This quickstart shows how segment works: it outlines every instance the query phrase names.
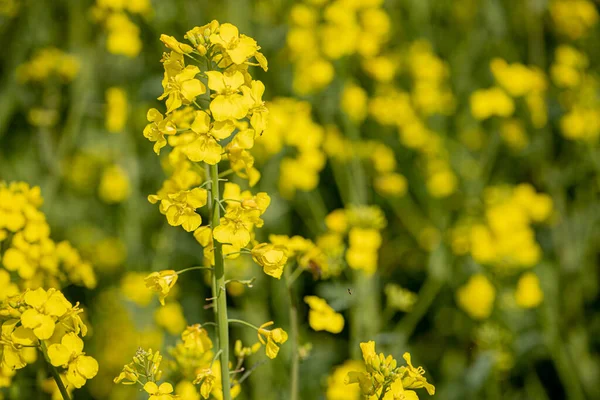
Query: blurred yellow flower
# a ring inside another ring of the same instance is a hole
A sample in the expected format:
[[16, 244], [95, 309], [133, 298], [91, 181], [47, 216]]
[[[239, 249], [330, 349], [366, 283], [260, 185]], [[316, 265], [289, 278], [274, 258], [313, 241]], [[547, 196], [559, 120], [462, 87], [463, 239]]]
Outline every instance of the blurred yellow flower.
[[496, 293], [496, 289], [484, 274], [479, 273], [470, 277], [466, 284], [459, 288], [456, 294], [458, 305], [470, 316], [474, 319], [479, 320], [487, 319], [492, 314]]
[[187, 323], [183, 313], [183, 308], [178, 302], [168, 302], [154, 311], [154, 319], [157, 325], [163, 328], [172, 335], [177, 335], [185, 329]]
[[515, 299], [518, 306], [524, 308], [536, 308], [543, 300], [544, 294], [540, 286], [539, 278], [533, 272], [527, 272], [521, 276], [517, 284], [515, 295]]
[[108, 131], [113, 133], [122, 131], [126, 125], [128, 112], [127, 92], [122, 87], [112, 87], [107, 89], [105, 93], [106, 103], [106, 119], [105, 124]]
[[101, 178], [98, 190], [98, 193], [101, 200], [108, 204], [113, 204], [120, 203], [128, 199], [130, 195], [130, 180], [125, 170], [121, 167], [117, 165], [111, 165], [104, 169]]
[[342, 332], [344, 325], [344, 319], [342, 315], [338, 313], [332, 308], [327, 303], [325, 300], [315, 296], [305, 296], [304, 301], [310, 306], [309, 317], [309, 324], [312, 329], [316, 331], [320, 331], [324, 330], [336, 334]]

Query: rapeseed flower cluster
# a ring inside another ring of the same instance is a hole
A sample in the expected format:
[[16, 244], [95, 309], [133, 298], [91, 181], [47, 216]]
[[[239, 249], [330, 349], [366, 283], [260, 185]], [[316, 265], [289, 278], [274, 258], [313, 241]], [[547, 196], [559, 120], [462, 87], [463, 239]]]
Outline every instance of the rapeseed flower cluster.
[[418, 393], [411, 389], [419, 389], [424, 388], [430, 396], [435, 393], [435, 387], [428, 382], [424, 376], [425, 372], [422, 367], [414, 367], [411, 362], [411, 357], [409, 353], [404, 353], [403, 357], [407, 364], [406, 366], [398, 366], [398, 362], [390, 355], [386, 357], [382, 352], [378, 355], [375, 351], [375, 342], [369, 341], [360, 344], [362, 352], [365, 370], [349, 371], [344, 381], [348, 385], [358, 384], [360, 390], [360, 394], [365, 398], [393, 400], [419, 400]]
[[23, 182], [13, 182], [9, 184], [0, 181], [0, 242], [3, 246], [0, 256], [1, 271], [6, 271], [18, 278], [18, 284], [21, 289], [29, 288], [34, 289], [42, 287], [61, 287], [71, 283], [93, 289], [96, 285], [96, 277], [92, 266], [82, 259], [78, 251], [67, 240], [57, 243], [50, 238], [50, 228], [43, 212], [39, 210], [43, 202], [40, 187], [31, 187]]
[[353, 206], [347, 209], [336, 209], [326, 216], [325, 222], [331, 237], [337, 237], [338, 241], [342, 242], [347, 238], [347, 249], [345, 253], [345, 260], [350, 268], [363, 271], [368, 275], [374, 274], [377, 268], [378, 262], [378, 251], [382, 243], [382, 239], [380, 231], [386, 226], [387, 222], [383, 213], [377, 206]]
[[313, 121], [311, 115], [311, 107], [309, 103], [289, 98], [278, 98], [268, 103], [268, 126], [264, 133], [268, 140], [260, 141], [258, 151], [265, 152], [265, 157], [271, 157], [285, 150], [289, 154], [280, 161], [279, 190], [284, 197], [292, 198], [297, 190], [306, 191], [314, 190], [319, 185], [319, 174], [325, 165], [325, 156], [321, 148], [324, 137], [324, 129]]
[[[381, 85], [369, 101], [368, 106], [369, 115], [379, 124], [397, 128], [401, 144], [418, 152], [423, 162], [427, 190], [433, 197], [440, 198], [448, 197], [456, 191], [458, 186], [458, 178], [451, 168], [449, 155], [444, 138], [428, 126], [428, 118], [434, 115], [449, 115], [455, 110], [455, 100], [448, 84], [450, 75], [448, 65], [434, 53], [431, 45], [427, 41], [419, 40], [410, 44], [403, 59], [408, 66], [407, 73], [412, 89], [408, 92], [392, 85]], [[387, 173], [376, 177], [376, 188], [384, 195], [399, 195], [404, 193], [403, 176], [397, 173]]]
[[382, 9], [382, 0], [356, 1], [348, 1], [340, 0], [315, 2], [307, 0], [294, 5], [290, 12], [291, 27], [287, 35], [287, 44], [294, 67], [293, 89], [297, 94], [307, 94], [320, 91], [331, 83], [335, 75], [334, 62], [344, 57], [358, 55], [365, 69], [373, 75], [388, 81], [394, 76], [395, 64], [389, 57], [381, 54], [383, 45], [388, 41], [391, 27], [389, 15]]
[[7, 297], [0, 302], [0, 321], [1, 325], [0, 348], [0, 368], [11, 371], [18, 370], [36, 361], [38, 349], [53, 369], [57, 367], [57, 383], [61, 389], [69, 392], [84, 385], [86, 381], [95, 377], [98, 371], [98, 361], [82, 352], [84, 345], [81, 338], [86, 336], [88, 329], [81, 319], [81, 310], [78, 303], [74, 305], [68, 301], [60, 291], [54, 288], [48, 289], [38, 288], [34, 290], [29, 289]]
[[551, 75], [553, 83], [562, 90], [559, 97], [561, 105], [565, 112], [560, 119], [560, 129], [563, 136], [568, 139], [592, 142], [596, 141], [600, 135], [600, 113], [598, 109], [600, 102], [596, 94], [599, 83], [596, 77], [588, 71], [588, 56], [571, 46], [563, 45], [555, 49], [555, 58], [551, 68]]
[[471, 112], [474, 118], [478, 120], [485, 120], [492, 117], [508, 118], [512, 117], [516, 110], [515, 99], [524, 98], [531, 120], [532, 125], [536, 128], [544, 127], [547, 122], [545, 95], [548, 84], [544, 72], [536, 67], [528, 67], [519, 63], [510, 64], [499, 58], [495, 58], [490, 63], [490, 69], [494, 77], [497, 86], [486, 89], [477, 90], [471, 94], [470, 100]]
[[142, 48], [142, 43], [140, 35], [140, 28], [131, 20], [131, 15], [138, 15], [147, 16], [152, 13], [152, 6], [150, 0], [135, 0], [131, 1], [113, 0], [96, 0], [96, 4], [91, 9], [92, 15], [96, 21], [103, 24], [108, 34], [106, 40], [106, 47], [109, 52], [113, 54], [126, 56], [132, 58], [137, 56], [140, 52]]
[[587, 0], [552, 0], [549, 5], [550, 15], [558, 33], [567, 37], [573, 40], [586, 36], [591, 29], [597, 24], [599, 18], [598, 11], [594, 2]]
[[80, 63], [77, 57], [54, 47], [47, 47], [39, 50], [34, 53], [31, 59], [17, 68], [17, 76], [20, 82], [25, 83], [42, 83], [53, 78], [57, 78], [66, 83], [71, 82], [78, 74], [80, 67]]
[[107, 130], [112, 133], [117, 133], [123, 130], [127, 121], [128, 108], [127, 93], [122, 87], [111, 87], [105, 91], [106, 105], [106, 110], [105, 125]]
[[[206, 399], [211, 393], [218, 398], [231, 399], [239, 393], [239, 385], [235, 385], [235, 374], [241, 372], [240, 365], [231, 374], [229, 362], [227, 305], [225, 296], [226, 286], [224, 262], [248, 253], [266, 274], [280, 279], [288, 257], [286, 247], [273, 243], [260, 243], [255, 240], [255, 229], [264, 226], [262, 217], [272, 201], [265, 192], [254, 194], [223, 177], [235, 174], [253, 187], [260, 178], [251, 150], [265, 132], [265, 149], [270, 147], [267, 125], [269, 112], [262, 98], [265, 88], [262, 82], [252, 79], [248, 67], [255, 64], [267, 71], [267, 62], [255, 40], [239, 32], [235, 25], [213, 21], [207, 25], [189, 30], [184, 37], [190, 44], [180, 42], [172, 36], [162, 35], [160, 39], [169, 50], [161, 59], [164, 68], [163, 93], [158, 99], [165, 100], [166, 110], [165, 114], [154, 108], [147, 112], [148, 124], [142, 134], [153, 143], [156, 155], [168, 145], [171, 150], [165, 160], [170, 176], [156, 194], [147, 198], [152, 204], [159, 203], [159, 209], [171, 226], [181, 226], [186, 232], [191, 232], [204, 249], [204, 267], [194, 267], [178, 271], [164, 270], [152, 273], [145, 278], [146, 287], [159, 294], [159, 300], [166, 310], [159, 310], [155, 316], [158, 323], [173, 333], [185, 321], [179, 303], [165, 303], [165, 299], [174, 288], [180, 274], [192, 269], [207, 269], [212, 271], [213, 304], [220, 347], [213, 359], [206, 355], [213, 343], [200, 340], [202, 351], [196, 355], [210, 362], [198, 371], [193, 383], [200, 384], [200, 393]], [[231, 320], [257, 329], [259, 342], [266, 346], [266, 356], [276, 358], [280, 345], [287, 341], [287, 333], [281, 328], [269, 330], [272, 321], [257, 327], [242, 320]], [[148, 395], [169, 398], [174, 389], [169, 383], [142, 382]], [[189, 369], [189, 353], [185, 345], [174, 348], [173, 353], [181, 369]], [[204, 224], [200, 209], [209, 208], [208, 224]], [[190, 330], [200, 326], [195, 325], [184, 332], [183, 342], [189, 342]], [[219, 175], [219, 166], [227, 162], [230, 168]], [[255, 345], [252, 352], [239, 350], [238, 365], [244, 354], [257, 351]]]
[[536, 192], [532, 185], [522, 184], [514, 187], [500, 186], [487, 188], [484, 197], [485, 204], [484, 221], [471, 225], [470, 238], [470, 253], [475, 261], [484, 265], [490, 265], [507, 272], [535, 266], [541, 258], [541, 250], [535, 239], [535, 235], [532, 224], [546, 222], [551, 215], [553, 208], [553, 201], [548, 195]]

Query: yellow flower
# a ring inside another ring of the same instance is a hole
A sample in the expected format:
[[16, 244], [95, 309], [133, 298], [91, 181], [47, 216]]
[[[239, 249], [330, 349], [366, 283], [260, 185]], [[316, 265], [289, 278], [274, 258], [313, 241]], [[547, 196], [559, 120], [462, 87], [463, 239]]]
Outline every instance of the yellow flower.
[[213, 231], [214, 238], [221, 243], [225, 244], [229, 244], [238, 249], [245, 247], [250, 241], [252, 232], [254, 227], [261, 227], [264, 223], [260, 216], [263, 214], [270, 203], [270, 197], [265, 193], [259, 193], [255, 198], [243, 200], [239, 206], [228, 205], [226, 214], [221, 218], [220, 223]]
[[325, 223], [328, 229], [337, 233], [341, 234], [346, 232], [348, 228], [348, 220], [344, 209], [338, 209], [329, 213], [325, 218]]
[[190, 128], [193, 133], [189, 133], [193, 137], [192, 141], [182, 147], [182, 151], [191, 161], [198, 162], [203, 162], [213, 165], [220, 161], [223, 150], [218, 141], [229, 137], [236, 128], [231, 121], [217, 121], [211, 124], [210, 116], [205, 111], [197, 111], [193, 122]]
[[377, 192], [383, 196], [399, 197], [404, 195], [407, 190], [407, 181], [405, 177], [398, 173], [392, 172], [377, 176], [375, 179], [374, 185]]
[[410, 354], [406, 352], [403, 356], [408, 365], [407, 367], [400, 367], [404, 369], [405, 376], [402, 379], [402, 387], [409, 389], [414, 389], [425, 388], [430, 396], [435, 394], [435, 387], [427, 382], [426, 378], [424, 377], [425, 371], [422, 367], [414, 367], [411, 362], [411, 358]]
[[120, 203], [126, 200], [130, 195], [130, 184], [129, 179], [125, 171], [119, 165], [113, 165], [106, 168], [103, 172], [98, 190], [99, 196], [106, 204], [113, 204]]
[[161, 202], [160, 209], [166, 215], [168, 223], [172, 226], [182, 226], [187, 232], [191, 232], [195, 230], [201, 225], [202, 221], [201, 216], [195, 212], [196, 209], [202, 207], [207, 204], [208, 195], [206, 190], [202, 188], [195, 188], [191, 190], [185, 190], [168, 194], [162, 198], [158, 196], [149, 196], [149, 202], [156, 203], [160, 198]]
[[11, 283], [10, 274], [6, 270], [0, 269], [0, 287], [4, 289], [0, 293], [0, 303], [10, 297], [17, 295], [19, 292], [19, 288], [15, 283]]
[[377, 268], [378, 258], [378, 250], [381, 245], [382, 240], [381, 235], [377, 229], [364, 229], [355, 227], [350, 230], [349, 235], [349, 242], [350, 246], [346, 254], [346, 260], [351, 268], [356, 269], [362, 269], [368, 274], [374, 273]]
[[214, 386], [216, 379], [215, 375], [211, 368], [205, 368], [200, 371], [197, 375], [194, 381], [195, 384], [201, 384], [200, 390], [200, 394], [201, 394], [203, 398], [208, 399]]
[[70, 384], [77, 388], [81, 387], [85, 384], [86, 380], [95, 377], [98, 371], [98, 363], [94, 358], [87, 356], [83, 352], [83, 341], [74, 333], [67, 333], [61, 340], [61, 344], [54, 344], [48, 347], [48, 357], [52, 365], [57, 366], [61, 366], [67, 368], [66, 378]]
[[191, 53], [194, 49], [189, 45], [180, 42], [176, 40], [173, 36], [169, 36], [161, 33], [160, 41], [164, 43], [166, 47], [180, 54], [184, 54]]
[[143, 135], [152, 142], [155, 142], [154, 147], [155, 154], [160, 154], [160, 149], [167, 145], [167, 140], [165, 139], [165, 135], [175, 135], [177, 132], [177, 127], [170, 119], [170, 117], [165, 118], [157, 109], [153, 108], [147, 112], [147, 119], [150, 123], [144, 128]]
[[361, 122], [366, 118], [368, 97], [366, 91], [359, 86], [352, 84], [346, 84], [341, 95], [341, 108], [351, 120], [357, 123]]
[[163, 82], [164, 93], [157, 99], [160, 100], [166, 98], [167, 114], [168, 114], [180, 107], [183, 104], [189, 104], [194, 101], [196, 97], [206, 92], [206, 87], [200, 80], [193, 78], [201, 71], [195, 66], [188, 66], [173, 76], [169, 76], [167, 72], [165, 72], [165, 78]]
[[177, 281], [179, 275], [173, 270], [164, 270], [159, 272], [154, 272], [149, 275], [145, 278], [146, 287], [159, 294], [159, 299], [160, 303], [164, 306], [164, 300]]
[[280, 279], [287, 261], [286, 250], [285, 246], [276, 245], [268, 243], [262, 243], [254, 247], [251, 251], [253, 260], [258, 264], [263, 267], [263, 271], [267, 274], [275, 278]]
[[117, 132], [122, 131], [127, 121], [128, 105], [126, 92], [123, 88], [117, 87], [108, 88], [105, 95], [106, 99], [106, 123], [105, 121], [106, 129], [110, 132]]
[[519, 307], [526, 308], [536, 308], [543, 300], [544, 294], [540, 286], [539, 278], [533, 272], [527, 272], [521, 276], [517, 284], [515, 295], [516, 302]]
[[335, 312], [335, 310], [329, 306], [325, 300], [315, 296], [305, 296], [304, 301], [310, 306], [309, 317], [309, 324], [312, 329], [316, 331], [324, 330], [336, 334], [342, 332], [344, 325], [344, 319], [342, 315]]
[[[258, 338], [261, 343], [266, 346], [266, 355], [271, 359], [275, 359], [279, 351], [279, 347], [278, 344], [282, 344], [286, 342], [288, 338], [288, 334], [282, 329], [278, 328], [272, 330], [268, 330], [264, 328], [274, 325], [274, 321], [270, 321], [260, 326], [258, 330]], [[266, 343], [263, 337], [263, 335], [266, 339]]]
[[200, 396], [193, 383], [187, 380], [181, 380], [175, 387], [176, 398], [180, 400], [200, 400]]
[[169, 383], [165, 382], [159, 386], [154, 382], [150, 381], [145, 384], [143, 388], [150, 396], [148, 400], [169, 400], [177, 398], [172, 394], [173, 390], [173, 386]]
[[479, 120], [484, 120], [493, 116], [508, 117], [512, 115], [515, 108], [513, 100], [501, 89], [497, 87], [492, 87], [494, 88], [478, 90], [473, 93], [470, 98], [471, 112], [474, 117]]
[[137, 272], [128, 272], [121, 278], [120, 289], [125, 297], [141, 307], [147, 306], [153, 298], [153, 293], [146, 288], [145, 281], [146, 274]]
[[206, 74], [208, 77], [208, 86], [211, 90], [217, 92], [210, 104], [210, 109], [213, 116], [216, 121], [220, 121], [242, 119], [247, 115], [249, 107], [248, 101], [244, 99], [243, 95], [239, 93], [244, 82], [244, 77], [240, 71], [227, 71], [223, 73], [216, 71], [207, 71]]
[[155, 310], [154, 319], [157, 325], [163, 328], [172, 335], [176, 335], [183, 330], [187, 323], [183, 313], [183, 309], [179, 303], [175, 302], [171, 302]]
[[404, 312], [410, 312], [417, 300], [417, 295], [409, 290], [406, 289], [396, 284], [391, 283], [386, 285], [384, 290], [387, 298], [387, 306]]
[[67, 313], [72, 306], [64, 297], [62, 293], [54, 289], [50, 289], [46, 292], [43, 288], [39, 288], [34, 291], [27, 291], [24, 296], [24, 303], [31, 307], [24, 311], [21, 316], [21, 323], [24, 328], [31, 329], [37, 338], [43, 340], [49, 339], [54, 332], [56, 323], [55, 318], [61, 317]]
[[262, 99], [265, 89], [264, 85], [261, 81], [253, 80], [250, 85], [250, 87], [246, 86], [241, 87], [245, 100], [249, 106], [249, 112], [251, 113], [250, 122], [255, 131], [256, 135], [260, 135], [267, 128], [267, 122], [268, 110], [265, 106], [264, 102]]
[[247, 150], [240, 148], [232, 148], [228, 146], [228, 158], [230, 162], [230, 166], [236, 173], [240, 177], [244, 179], [248, 179], [250, 187], [253, 187], [260, 179], [261, 174], [254, 166], [254, 158]]
[[364, 370], [364, 365], [358, 361], [353, 360], [349, 360], [334, 369], [333, 373], [328, 376], [327, 383], [326, 400], [360, 400], [360, 387], [345, 384], [345, 379], [349, 372]]
[[457, 294], [457, 300], [460, 307], [474, 319], [481, 320], [488, 318], [492, 313], [496, 292], [495, 288], [483, 274], [474, 274], [465, 285], [458, 289]]
[[219, 32], [211, 34], [210, 39], [211, 43], [222, 46], [228, 55], [235, 64], [243, 64], [259, 50], [259, 48], [255, 40], [242, 34], [240, 35], [237, 27], [228, 23], [224, 23], [219, 28]]
[[107, 49], [110, 53], [124, 55], [130, 57], [134, 57], [138, 55], [142, 47], [142, 42], [140, 38], [140, 29], [129, 19], [125, 13], [121, 12], [111, 13], [106, 21], [106, 25], [108, 32], [108, 36], [106, 42]]
[[186, 348], [192, 348], [204, 353], [212, 348], [213, 344], [210, 338], [206, 329], [202, 328], [200, 324], [196, 324], [189, 326], [186, 329], [181, 335], [182, 340]]

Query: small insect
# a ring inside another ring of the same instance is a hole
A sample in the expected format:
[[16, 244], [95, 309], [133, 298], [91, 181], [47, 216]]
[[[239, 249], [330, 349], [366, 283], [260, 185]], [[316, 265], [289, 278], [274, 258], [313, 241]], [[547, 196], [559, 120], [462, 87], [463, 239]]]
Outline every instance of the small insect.
[[353, 292], [351, 288], [348, 288], [347, 290], [349, 295], [352, 295]]

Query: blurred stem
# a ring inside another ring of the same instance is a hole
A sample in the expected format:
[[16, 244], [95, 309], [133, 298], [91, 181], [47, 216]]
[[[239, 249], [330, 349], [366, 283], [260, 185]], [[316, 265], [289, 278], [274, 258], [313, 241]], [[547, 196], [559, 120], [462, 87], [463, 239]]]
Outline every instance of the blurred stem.
[[[379, 292], [377, 279], [375, 274], [369, 275], [361, 271], [352, 271], [353, 283], [357, 296], [361, 301], [355, 303], [350, 310], [351, 315], [350, 324], [350, 352], [353, 358], [360, 359], [360, 350], [359, 343], [373, 338], [379, 330], [380, 320], [378, 297], [374, 294]], [[349, 168], [344, 168], [347, 193], [343, 197], [347, 201], [345, 205], [368, 205], [366, 176], [360, 160], [356, 155], [350, 162]], [[356, 142], [360, 141], [360, 129], [348, 119], [346, 115], [341, 115], [345, 134], [350, 140]]]
[[[224, 400], [231, 400], [229, 365], [229, 333], [225, 281], [224, 260], [222, 250], [222, 245], [217, 240], [213, 239], [215, 265], [214, 266], [212, 287], [217, 326], [218, 342], [218, 348], [221, 352], [220, 357], [221, 380], [222, 384]], [[210, 174], [212, 182], [211, 187], [211, 226], [213, 230], [220, 224], [220, 209], [218, 205], [220, 197], [219, 191], [218, 164], [210, 165]]]
[[545, 338], [546, 344], [561, 381], [571, 400], [581, 400], [585, 399], [583, 388], [577, 374], [575, 365], [567, 351], [566, 341], [561, 338], [559, 318], [561, 314], [559, 302], [561, 298], [559, 285], [560, 285], [559, 273], [558, 268], [549, 269], [551, 279], [547, 279], [547, 284], [551, 284], [554, 286], [544, 288], [546, 292], [550, 293], [550, 296], [545, 296], [545, 300], [542, 304], [541, 317], [543, 333]]
[[290, 372], [290, 400], [298, 400], [299, 376], [299, 364], [298, 341], [298, 317], [297, 306], [294, 288], [292, 284], [291, 277], [290, 268], [284, 268], [284, 275], [286, 283], [288, 298], [288, 309], [290, 324], [290, 334], [292, 366]]
[[544, 32], [543, 20], [544, 4], [541, 0], [528, 0], [526, 3], [527, 12], [528, 52], [529, 63], [539, 66], [543, 68], [545, 63]]
[[388, 201], [394, 213], [418, 243], [420, 243], [420, 233], [425, 226], [431, 226], [432, 224], [423, 214], [418, 206], [411, 197], [409, 193], [406, 193], [405, 195], [399, 198], [390, 198]]
[[441, 245], [430, 254], [428, 266], [428, 274], [424, 284], [418, 294], [418, 299], [412, 311], [404, 316], [404, 317], [398, 324], [395, 330], [400, 336], [400, 342], [405, 343], [410, 337], [418, 324], [425, 315], [431, 305], [443, 286], [444, 279], [447, 269], [445, 251]]
[[64, 400], [71, 400], [71, 399], [65, 386], [61, 379], [59, 374], [55, 367], [51, 364], [50, 360], [47, 354], [48, 349], [44, 341], [40, 341], [42, 353], [50, 368], [50, 371], [53, 377]]

